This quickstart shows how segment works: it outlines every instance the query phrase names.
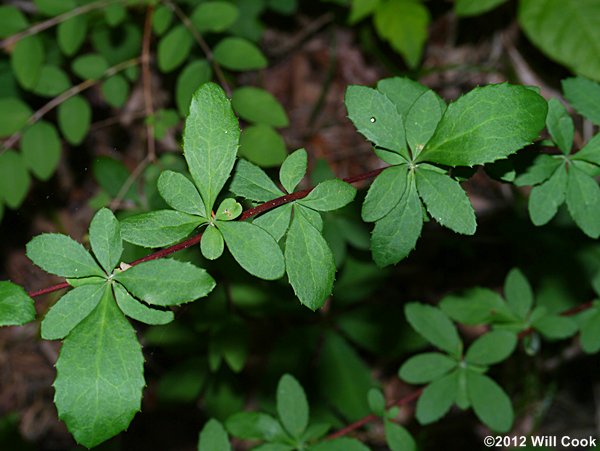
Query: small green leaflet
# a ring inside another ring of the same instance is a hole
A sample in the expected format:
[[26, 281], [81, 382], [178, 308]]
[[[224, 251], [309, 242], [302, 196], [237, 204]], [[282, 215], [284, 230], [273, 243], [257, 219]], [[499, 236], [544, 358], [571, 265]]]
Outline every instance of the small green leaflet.
[[107, 288], [106, 282], [99, 284], [95, 284], [85, 285], [75, 288], [60, 298], [58, 302], [51, 307], [43, 319], [41, 326], [41, 335], [43, 339], [50, 340], [56, 340], [64, 338], [96, 308]]
[[76, 278], [90, 276], [104, 276], [105, 274], [98, 266], [91, 256], [83, 246], [66, 235], [51, 233], [35, 236], [27, 245], [27, 255], [37, 266], [50, 273], [65, 277], [71, 277]]
[[580, 150], [573, 156], [572, 160], [582, 160], [600, 166], [600, 134], [597, 134]]
[[220, 257], [224, 250], [224, 241], [223, 236], [219, 230], [215, 226], [209, 225], [205, 230], [202, 236], [201, 241], [201, 249], [202, 255], [206, 258], [210, 260], [214, 260]]
[[470, 346], [466, 353], [465, 360], [467, 363], [476, 365], [487, 366], [501, 362], [510, 356], [516, 347], [517, 343], [517, 338], [515, 334], [507, 331], [496, 330], [487, 333], [475, 340]]
[[162, 259], [144, 262], [115, 274], [114, 280], [121, 283], [131, 293], [149, 304], [165, 306], [180, 304], [193, 301], [208, 294], [215, 287], [215, 281], [205, 270], [188, 263], [170, 259]]
[[56, 391], [55, 402], [60, 417], [65, 423], [77, 442], [89, 448], [93, 447], [126, 429], [137, 411], [141, 408], [142, 390], [145, 384], [143, 373], [143, 356], [133, 328], [118, 308], [112, 295], [112, 290], [107, 286], [101, 301], [91, 314], [74, 328], [64, 341], [56, 364], [57, 374], [54, 386]]
[[422, 393], [417, 402], [416, 411], [416, 417], [419, 422], [424, 425], [435, 422], [446, 414], [454, 402], [458, 386], [458, 381], [457, 372], [455, 371], [434, 381], [425, 388]]
[[428, 383], [441, 377], [458, 366], [458, 362], [444, 354], [433, 352], [416, 355], [410, 358], [403, 364], [399, 370], [399, 377], [408, 383], [419, 384]]
[[268, 62], [264, 55], [256, 45], [245, 39], [237, 37], [226, 37], [219, 42], [214, 48], [213, 52], [215, 60], [224, 67], [231, 70], [241, 71], [261, 69], [267, 66]]
[[258, 412], [238, 412], [228, 418], [225, 425], [228, 432], [234, 436], [243, 439], [256, 439], [270, 441], [278, 441], [287, 437], [278, 420], [267, 414]]
[[362, 207], [362, 219], [367, 222], [373, 222], [379, 220], [390, 212], [400, 201], [406, 189], [408, 174], [408, 165], [399, 165], [387, 168], [377, 176], [369, 188]]
[[440, 120], [445, 110], [445, 104], [442, 109], [443, 102], [434, 91], [428, 90], [416, 100], [407, 113], [405, 123], [407, 141], [412, 151], [413, 158], [417, 156], [425, 146], [434, 133]]
[[397, 153], [407, 160], [409, 159], [404, 130], [404, 121], [402, 116], [388, 97], [377, 90], [362, 86], [349, 86], [346, 91], [345, 102], [348, 112], [348, 116], [354, 124], [358, 131], [377, 146]]
[[512, 426], [514, 416], [511, 402], [509, 398], [502, 388], [495, 382], [487, 376], [471, 371], [467, 371], [467, 387], [468, 397], [473, 409], [480, 420], [496, 432], [508, 432]]
[[462, 350], [462, 344], [455, 326], [445, 314], [437, 308], [423, 304], [417, 303], [410, 303], [405, 305], [405, 315], [410, 325], [427, 340], [435, 346], [447, 352], [456, 358], [460, 357]]
[[332, 253], [322, 235], [303, 215], [296, 212], [287, 234], [285, 250], [285, 261], [289, 281], [301, 303], [313, 310], [320, 308], [332, 291], [335, 274], [335, 264]]
[[285, 194], [281, 191], [263, 170], [257, 166], [241, 158], [237, 163], [234, 175], [230, 186], [230, 190], [237, 195], [253, 201], [264, 202], [272, 200]]
[[90, 224], [89, 233], [91, 247], [94, 254], [106, 273], [110, 274], [114, 268], [118, 265], [123, 249], [119, 222], [110, 210], [103, 208], [97, 212]]
[[200, 196], [194, 184], [186, 177], [182, 174], [174, 171], [167, 170], [162, 172], [159, 177], [157, 185], [161, 196], [173, 209], [186, 213], [203, 217], [207, 217], [204, 205]]
[[518, 318], [525, 319], [534, 304], [533, 292], [528, 281], [519, 269], [513, 268], [507, 275], [504, 286], [504, 291], [507, 303], [511, 310], [518, 315]]
[[179, 211], [169, 210], [158, 210], [129, 217], [121, 221], [121, 228], [122, 238], [126, 241], [140, 246], [152, 248], [167, 246], [172, 244], [185, 238], [189, 235], [200, 225], [206, 222], [204, 218]]
[[294, 207], [292, 203], [284, 205], [259, 216], [252, 223], [264, 229], [273, 236], [276, 241], [279, 241], [285, 234], [288, 229], [290, 223], [292, 211]]
[[307, 154], [305, 149], [298, 149], [288, 156], [282, 164], [279, 173], [279, 177], [282, 185], [288, 193], [292, 193], [305, 175], [307, 167]]
[[229, 101], [220, 87], [213, 83], [204, 83], [193, 95], [189, 115], [186, 120], [184, 135], [184, 155], [195, 183], [199, 190], [205, 205], [205, 210], [209, 215], [212, 211], [215, 200], [228, 178], [235, 162], [239, 140], [239, 126]]
[[234, 91], [232, 97], [232, 105], [240, 117], [245, 120], [274, 127], [286, 127], [290, 124], [284, 109], [275, 97], [267, 91], [259, 88], [247, 86], [239, 88]]
[[297, 202], [306, 207], [319, 211], [331, 211], [341, 208], [351, 202], [354, 198], [356, 194], [356, 189], [351, 185], [338, 179], [331, 179], [320, 183], [305, 197]]
[[236, 219], [242, 212], [242, 206], [232, 198], [225, 198], [221, 203], [217, 209], [215, 216], [215, 220], [222, 221], [228, 221]]
[[278, 244], [270, 234], [261, 228], [251, 223], [235, 221], [229, 221], [227, 222], [218, 222], [217, 226], [223, 235], [226, 244], [229, 250], [237, 262], [247, 271], [254, 276], [268, 280], [274, 280], [283, 276], [285, 269], [284, 257]]
[[563, 104], [559, 100], [552, 98], [548, 103], [548, 114], [546, 120], [546, 125], [553, 140], [565, 155], [569, 154], [573, 143], [574, 131], [574, 125], [572, 120]]
[[210, 419], [204, 426], [200, 434], [198, 442], [198, 451], [231, 451], [231, 446], [226, 432], [221, 423], [214, 419]]
[[564, 202], [567, 188], [567, 173], [565, 165], [561, 164], [554, 172], [550, 178], [542, 184], [534, 187], [531, 192], [529, 197], [528, 206], [530, 217], [533, 223], [538, 226], [543, 225], [550, 221], [556, 214], [560, 205]]
[[174, 318], [173, 312], [169, 310], [158, 310], [145, 305], [140, 301], [134, 298], [119, 284], [114, 284], [113, 287], [115, 298], [118, 305], [124, 314], [131, 318], [146, 324], [155, 325], [162, 325], [171, 322]]
[[566, 98], [576, 111], [588, 119], [596, 125], [600, 125], [600, 84], [591, 80], [579, 76], [572, 78], [568, 78], [562, 81], [562, 87]]
[[302, 387], [294, 377], [288, 374], [284, 374], [281, 378], [278, 385], [276, 397], [277, 405], [277, 412], [283, 426], [291, 436], [297, 439], [301, 437], [308, 425], [309, 419], [309, 406], [306, 396]]
[[0, 281], [0, 326], [15, 326], [25, 324], [35, 319], [35, 309], [33, 301], [27, 294], [23, 288], [8, 281]]
[[402, 426], [385, 419], [384, 426], [384, 430], [387, 443], [391, 451], [416, 451], [417, 447], [415, 441], [408, 431]]
[[397, 263], [408, 255], [414, 248], [421, 233], [423, 218], [422, 206], [415, 186], [414, 177], [409, 175], [408, 185], [400, 201], [386, 216], [377, 221], [372, 233], [371, 246], [374, 261], [380, 267]]
[[449, 105], [434, 134], [421, 153], [417, 156], [417, 161], [426, 161], [451, 166], [470, 166], [491, 162], [505, 157], [517, 151], [534, 140], [545, 125], [547, 109], [546, 101], [537, 93], [526, 87], [504, 83], [476, 88]]
[[417, 167], [416, 173], [416, 183], [418, 192], [423, 201], [426, 206], [429, 213], [436, 221], [456, 232], [471, 235], [475, 233], [476, 227], [476, 220], [474, 211], [466, 194], [460, 186], [459, 183], [447, 175], [434, 170], [430, 170], [424, 167]]
[[569, 167], [568, 176], [568, 180], [566, 196], [566, 204], [573, 219], [586, 235], [595, 239], [600, 236], [600, 188], [596, 180], [588, 175], [577, 166], [577, 162], [575, 162]]

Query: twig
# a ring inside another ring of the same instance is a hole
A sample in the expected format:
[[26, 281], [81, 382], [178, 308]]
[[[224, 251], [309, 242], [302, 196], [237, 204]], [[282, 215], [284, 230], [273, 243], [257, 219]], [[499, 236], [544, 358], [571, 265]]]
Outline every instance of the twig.
[[189, 18], [181, 9], [178, 5], [169, 0], [161, 0], [163, 4], [169, 7], [178, 17], [182, 23], [192, 35], [201, 48], [207, 59], [211, 64], [215, 73], [215, 74], [221, 85], [229, 97], [231, 97], [232, 91], [219, 64], [215, 61], [213, 53], [211, 49], [202, 36], [194, 26]]
[[142, 79], [145, 109], [147, 118], [146, 123], [147, 147], [147, 158], [149, 162], [155, 162], [156, 156], [154, 134], [154, 121], [149, 119], [154, 115], [152, 93], [150, 63], [150, 45], [152, 26], [152, 19], [154, 11], [154, 7], [151, 3], [147, 9], [144, 28], [143, 42], [141, 62], [142, 66]]
[[114, 199], [110, 202], [109, 208], [113, 211], [118, 208], [121, 202], [133, 184], [141, 174], [146, 167], [150, 162], [150, 157], [148, 154], [137, 166], [134, 170], [129, 176], [123, 184]]
[[[95, 85], [100, 81], [132, 66], [139, 64], [141, 58], [137, 57], [120, 63], [107, 69], [100, 78], [86, 80], [77, 85], [73, 86], [56, 97], [52, 99], [31, 115], [27, 121], [26, 125], [31, 125], [35, 123], [52, 110], [67, 100], [74, 96]], [[21, 132], [17, 131], [3, 142], [3, 148], [0, 152], [0, 154], [14, 145], [20, 138]]]
[[[258, 215], [277, 207], [305, 197], [311, 192], [313, 188], [312, 188], [283, 196], [245, 211], [237, 220], [244, 220]], [[188, 248], [200, 242], [203, 233], [200, 233], [182, 242], [150, 254], [131, 263], [130, 266], [132, 266], [148, 261], [162, 258], [184, 249]], [[355, 176], [342, 179], [348, 183], [354, 183], [375, 177], [385, 169], [385, 167]], [[53, 292], [69, 286], [68, 284], [62, 283], [45, 289], [29, 293], [30, 297], [34, 297]]]
[[100, 9], [123, 0], [101, 0], [96, 2], [87, 4], [76, 8], [72, 10], [44, 21], [36, 24], [23, 31], [8, 37], [0, 42], [0, 49], [7, 51], [13, 47], [17, 42], [29, 36], [34, 35], [68, 20], [79, 15], [81, 15], [97, 9]]

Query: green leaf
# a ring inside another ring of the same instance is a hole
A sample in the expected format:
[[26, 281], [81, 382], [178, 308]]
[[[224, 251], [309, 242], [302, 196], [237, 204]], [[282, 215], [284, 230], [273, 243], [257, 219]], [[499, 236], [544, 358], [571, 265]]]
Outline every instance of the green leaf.
[[126, 22], [119, 27], [118, 34], [119, 39], [115, 40], [114, 30], [108, 27], [100, 26], [93, 29], [91, 33], [91, 39], [93, 47], [98, 52], [108, 61], [111, 66], [139, 56], [142, 50], [142, 27], [136, 24], [130, 22]]
[[170, 207], [176, 210], [193, 215], [200, 216], [206, 218], [207, 216], [202, 200], [194, 184], [186, 177], [182, 174], [174, 171], [166, 170], [160, 174], [157, 184], [160, 194]]
[[555, 142], [565, 155], [568, 155], [573, 144], [574, 130], [574, 125], [572, 120], [565, 107], [558, 99], [553, 98], [548, 101], [548, 112], [546, 120], [546, 125], [553, 140]]
[[468, 363], [477, 365], [486, 366], [492, 365], [500, 362], [508, 358], [514, 350], [517, 344], [517, 338], [515, 334], [507, 331], [495, 330], [481, 336], [472, 343], [466, 354], [465, 359]]
[[240, 147], [239, 152], [240, 156], [245, 158], [258, 165], [264, 167], [271, 167], [280, 165], [285, 160], [287, 153], [284, 140], [280, 134], [270, 126], [262, 124], [259, 124], [247, 127], [243, 131], [240, 138]]
[[533, 305], [534, 299], [531, 287], [528, 281], [518, 268], [513, 268], [507, 275], [504, 286], [504, 292], [509, 307], [519, 318], [524, 319], [526, 318]]
[[496, 292], [486, 288], [474, 287], [459, 295], [451, 295], [447, 296], [440, 302], [439, 306], [444, 313], [454, 320], [461, 323], [469, 325], [489, 324], [495, 320], [505, 320], [510, 319], [514, 316], [510, 311], [500, 295]]
[[0, 6], [0, 38], [6, 38], [19, 32], [25, 29], [29, 24], [24, 14], [14, 6], [7, 5], [5, 6]]
[[255, 165], [241, 158], [237, 163], [233, 179], [230, 185], [230, 190], [237, 195], [248, 199], [260, 202], [266, 202], [285, 195], [275, 184], [265, 172]]
[[126, 241], [140, 246], [152, 248], [167, 246], [179, 241], [190, 235], [197, 227], [207, 221], [201, 217], [177, 211], [169, 210], [159, 210], [128, 217], [121, 222], [121, 232], [122, 238]]
[[202, 3], [195, 8], [190, 18], [191, 22], [200, 33], [209, 32], [222, 32], [230, 28], [237, 19], [239, 12], [235, 5], [224, 1], [208, 1]]
[[506, 2], [508, 0], [456, 0], [454, 10], [456, 15], [460, 17], [474, 16], [482, 14], [491, 10], [495, 8], [499, 5]]
[[458, 362], [444, 354], [432, 352], [415, 355], [410, 358], [403, 364], [399, 370], [399, 377], [405, 381], [412, 384], [419, 384], [428, 383], [443, 376], [451, 370], [457, 367]]
[[174, 15], [172, 10], [168, 6], [164, 5], [159, 5], [154, 11], [152, 23], [152, 28], [154, 33], [159, 36], [165, 33], [171, 24]]
[[278, 421], [268, 414], [256, 412], [238, 412], [228, 418], [225, 425], [229, 433], [237, 438], [249, 440], [254, 439], [273, 441], [280, 439], [286, 435]]
[[26, 252], [29, 259], [38, 266], [47, 272], [60, 276], [77, 278], [96, 275], [97, 276], [105, 277], [104, 273], [96, 263], [86, 249], [79, 243], [65, 235], [53, 233], [46, 233], [34, 237], [26, 246]]
[[511, 401], [501, 387], [496, 384], [493, 380], [486, 376], [472, 371], [467, 371], [467, 387], [469, 400], [478, 418], [493, 430], [499, 432], [508, 432], [512, 425], [514, 416]]
[[105, 294], [97, 307], [88, 317], [75, 327], [64, 341], [56, 364], [57, 376], [54, 385], [56, 393], [55, 402], [59, 416], [65, 423], [77, 442], [89, 448], [93, 447], [126, 429], [137, 411], [141, 408], [142, 390], [145, 384], [143, 373], [143, 355], [134, 330], [117, 307], [108, 286]]
[[[521, 26], [529, 39], [543, 52], [552, 59], [566, 66], [576, 73], [596, 80], [600, 80], [600, 48], [597, 44], [600, 40], [600, 3], [593, 1], [567, 0], [520, 0], [519, 5], [518, 18]], [[582, 42], [591, 43], [581, 47]]]
[[229, 250], [237, 262], [247, 271], [254, 276], [267, 280], [274, 280], [283, 276], [285, 268], [283, 255], [277, 243], [271, 235], [261, 228], [250, 223], [235, 221], [230, 222], [220, 222], [216, 225], [222, 233]]
[[279, 241], [287, 231], [290, 223], [293, 205], [291, 204], [285, 204], [264, 214], [253, 220], [253, 224], [254, 224], [262, 228], [272, 235], [275, 240]]
[[580, 342], [583, 350], [590, 354], [598, 352], [600, 349], [600, 310], [597, 309], [581, 326]]
[[298, 203], [294, 203], [294, 211], [299, 214], [303, 215], [306, 220], [316, 229], [321, 232], [323, 231], [323, 221], [322, 217], [320, 213], [310, 208], [304, 206]]
[[45, 57], [43, 44], [41, 38], [37, 35], [31, 35], [18, 41], [11, 54], [11, 64], [14, 75], [21, 86], [28, 91], [33, 90], [37, 84], [39, 80]]
[[388, 41], [394, 50], [401, 54], [410, 68], [416, 68], [420, 62], [424, 44], [427, 38], [427, 28], [431, 19], [428, 9], [419, 1], [411, 0], [388, 0], [379, 4], [376, 9], [374, 17], [375, 28], [380, 36]]
[[446, 414], [454, 402], [458, 387], [458, 374], [456, 370], [441, 378], [434, 381], [425, 388], [422, 393], [417, 402], [416, 409], [416, 419], [423, 425], [429, 424], [435, 422]]
[[[404, 117], [406, 117], [410, 109], [416, 100], [429, 90], [427, 87], [417, 82], [406, 77], [392, 77], [390, 78], [382, 79], [377, 84], [377, 89], [388, 97], [396, 107], [398, 113]], [[443, 106], [442, 110], [445, 110], [445, 105], [440, 106]], [[439, 99], [442, 104], [445, 103]]]
[[363, 86], [349, 86], [346, 91], [345, 98], [345, 104], [348, 111], [348, 116], [360, 133], [376, 145], [399, 154], [406, 160], [410, 159], [407, 148], [404, 126], [404, 119], [390, 99], [384, 94], [374, 89]]
[[274, 127], [287, 127], [289, 123], [288, 117], [279, 101], [270, 93], [264, 89], [253, 87], [240, 87], [233, 92], [232, 99], [232, 106], [241, 118], [251, 122], [268, 125]]
[[310, 447], [310, 451], [369, 451], [369, 448], [356, 439], [346, 437], [342, 437], [331, 440], [324, 441], [315, 445]]
[[532, 322], [532, 327], [546, 338], [549, 339], [564, 339], [572, 336], [578, 331], [578, 325], [572, 318], [555, 315], [546, 315]]
[[373, 13], [376, 7], [380, 2], [380, 0], [352, 0], [350, 3], [350, 15], [348, 21], [350, 24], [354, 24]]
[[105, 283], [107, 279], [106, 275], [102, 276], [92, 276], [76, 278], [67, 278], [66, 280], [70, 286], [76, 288], [81, 286], [90, 285], [96, 285]]
[[[22, 325], [34, 320], [36, 313], [33, 300], [28, 295], [23, 288], [8, 281], [0, 281], [0, 326], [17, 326]], [[0, 9], [0, 14], [2, 14], [2, 9]]]
[[546, 154], [539, 154], [525, 172], [519, 175], [515, 178], [514, 183], [517, 186], [523, 186], [539, 184], [549, 179], [564, 162], [564, 159], [554, 156]]
[[204, 269], [196, 267], [190, 263], [169, 259], [162, 259], [149, 261], [142, 263], [115, 274], [114, 279], [119, 282], [130, 292], [137, 297], [150, 304], [163, 306], [176, 305], [193, 301], [206, 295], [211, 292], [215, 285], [215, 281]]
[[268, 63], [262, 52], [251, 42], [243, 38], [237, 37], [226, 37], [219, 42], [215, 47], [213, 53], [215, 60], [224, 67], [231, 70], [242, 71], [261, 69], [266, 67]]
[[378, 416], [385, 416], [385, 411], [386, 403], [385, 398], [381, 390], [377, 388], [372, 388], [368, 391], [367, 398], [370, 410]]
[[419, 97], [411, 107], [406, 116], [405, 126], [406, 128], [406, 139], [413, 152], [415, 158], [425, 146], [432, 136], [445, 110], [442, 106], [438, 95], [434, 92], [430, 90]]
[[158, 45], [157, 54], [158, 66], [161, 72], [167, 73], [172, 71], [182, 64], [187, 58], [192, 48], [193, 42], [192, 36], [187, 28], [183, 25], [176, 25], [171, 31], [161, 38]]
[[70, 144], [77, 145], [81, 144], [86, 135], [91, 125], [92, 111], [88, 102], [84, 97], [77, 95], [65, 101], [58, 106], [58, 123], [61, 131], [65, 138]]
[[402, 426], [387, 420], [384, 423], [384, 430], [386, 441], [391, 451], [416, 451], [417, 447], [415, 441], [409, 432]]
[[54, 340], [63, 339], [97, 307], [106, 291], [107, 287], [106, 283], [97, 284], [85, 285], [75, 288], [60, 298], [58, 302], [51, 307], [46, 314], [41, 324], [41, 335], [44, 340]]
[[85, 40], [88, 29], [88, 20], [86, 15], [77, 15], [59, 24], [57, 28], [57, 39], [58, 45], [62, 51], [67, 56], [72, 56], [77, 52]]
[[44, 121], [40, 121], [25, 130], [21, 139], [21, 148], [23, 159], [25, 163], [40, 180], [47, 180], [54, 172], [60, 159], [61, 149], [61, 143], [57, 132], [53, 125]]
[[108, 6], [103, 10], [106, 21], [109, 26], [114, 27], [122, 23], [127, 16], [127, 11], [124, 5], [116, 3]]
[[28, 105], [17, 98], [13, 97], [7, 97], [5, 98], [0, 98], [0, 137], [5, 137], [13, 134], [23, 127], [27, 122], [32, 112]]
[[370, 410], [367, 401], [367, 393], [374, 385], [369, 368], [352, 347], [340, 335], [327, 331], [323, 342], [317, 372], [317, 378], [321, 395], [348, 421], [355, 421], [369, 414]]
[[[127, 168], [121, 161], [108, 157], [99, 157], [93, 161], [93, 174], [99, 185], [113, 198], [118, 196], [123, 186], [131, 176], [130, 172]], [[135, 186], [131, 186], [123, 198], [130, 200], [137, 200], [139, 197], [136, 192]]]
[[74, 0], [34, 0], [35, 5], [40, 13], [49, 16], [56, 16], [67, 12], [71, 10], [76, 8], [77, 5]]
[[573, 160], [577, 160], [584, 161], [600, 166], [600, 134], [597, 134], [580, 150], [572, 157]]
[[595, 124], [600, 126], [600, 84], [580, 76], [576, 77], [568, 78], [562, 81], [562, 87], [566, 98], [575, 110]]
[[423, 168], [416, 169], [416, 181], [418, 193], [426, 206], [429, 213], [438, 223], [458, 233], [469, 235], [474, 235], [476, 228], [476, 217], [472, 206], [468, 197], [458, 182], [447, 175], [436, 171]]
[[117, 75], [112, 76], [102, 83], [101, 90], [105, 100], [111, 106], [118, 108], [123, 107], [129, 95], [129, 84], [123, 76], [117, 74]]
[[551, 220], [556, 214], [560, 205], [564, 202], [567, 188], [567, 173], [565, 165], [561, 164], [554, 172], [554, 174], [544, 183], [533, 188], [530, 194], [528, 205], [529, 214], [533, 224], [540, 226], [545, 224]]
[[309, 417], [309, 405], [304, 391], [302, 387], [294, 377], [288, 374], [284, 374], [281, 378], [278, 384], [276, 397], [277, 403], [277, 411], [282, 424], [292, 437], [299, 439], [302, 435], [308, 425]]
[[408, 167], [404, 165], [390, 167], [381, 172], [370, 186], [364, 201], [361, 212], [362, 218], [365, 222], [373, 222], [382, 218], [390, 212], [400, 201], [406, 190], [408, 171]]
[[568, 182], [566, 196], [566, 202], [570, 213], [575, 222], [582, 230], [587, 235], [595, 239], [600, 236], [600, 188], [596, 180], [588, 175], [577, 166], [577, 161], [569, 167], [568, 176]]
[[210, 450], [211, 451], [231, 451], [231, 445], [230, 445], [227, 433], [219, 421], [211, 418], [204, 426], [200, 433], [198, 443], [198, 451]]
[[94, 80], [101, 78], [104, 73], [109, 67], [108, 63], [100, 54], [87, 54], [78, 57], [72, 62], [72, 71], [81, 78], [85, 80], [89, 79]]
[[372, 233], [371, 246], [374, 261], [380, 267], [397, 263], [408, 255], [414, 248], [421, 233], [423, 221], [423, 214], [421, 205], [413, 179], [409, 179], [407, 188], [399, 203], [385, 216], [377, 221]]
[[320, 183], [305, 197], [297, 202], [304, 206], [319, 211], [330, 211], [339, 209], [351, 202], [354, 198], [356, 194], [356, 189], [351, 185], [339, 179], [331, 179]]
[[231, 198], [224, 199], [216, 210], [215, 219], [219, 221], [230, 221], [235, 219], [239, 217], [242, 212], [242, 207], [235, 199]]
[[41, 70], [41, 73], [38, 81], [33, 91], [37, 95], [48, 97], [55, 97], [68, 89], [71, 85], [70, 81], [67, 75], [63, 70], [56, 66], [50, 65], [44, 65]]
[[321, 234], [303, 215], [296, 213], [293, 218], [287, 234], [285, 252], [285, 260], [288, 277], [296, 295], [302, 304], [313, 310], [321, 308], [332, 292], [335, 275], [335, 262], [331, 251], [327, 243]]
[[214, 260], [218, 258], [222, 255], [224, 248], [224, 241], [223, 236], [219, 230], [215, 226], [209, 225], [204, 232], [202, 236], [201, 243], [201, 249], [202, 255], [206, 258], [210, 260]]
[[111, 211], [106, 208], [101, 208], [95, 215], [91, 222], [89, 232], [89, 237], [92, 250], [97, 259], [100, 264], [109, 275], [116, 266], [117, 266], [120, 260], [123, 249], [119, 222]]
[[526, 87], [504, 83], [476, 88], [449, 105], [434, 134], [417, 158], [418, 161], [427, 161], [452, 166], [470, 166], [491, 162], [508, 156], [533, 141], [544, 126], [547, 110], [546, 101], [537, 93]]
[[210, 64], [205, 59], [193, 61], [186, 66], [180, 73], [177, 79], [175, 98], [178, 109], [182, 116], [187, 116], [189, 112], [191, 100], [196, 89], [202, 84], [210, 81], [212, 77], [212, 70]]
[[288, 193], [292, 193], [300, 182], [305, 177], [307, 166], [307, 152], [302, 148], [295, 151], [288, 156], [282, 164], [279, 173], [279, 178], [283, 186]]
[[26, 195], [29, 188], [30, 178], [23, 160], [22, 155], [12, 150], [7, 150], [0, 154], [0, 192], [6, 205], [13, 209], [19, 207]]
[[412, 302], [405, 305], [405, 313], [407, 320], [412, 327], [416, 331], [432, 344], [440, 349], [445, 351], [456, 357], [460, 357], [462, 350], [462, 344], [455, 326], [451, 321], [440, 309], [424, 304]]
[[131, 296], [120, 284], [114, 284], [113, 288], [116, 301], [119, 307], [124, 314], [133, 319], [140, 322], [151, 325], [163, 325], [171, 322], [174, 318], [173, 312], [169, 310], [160, 310], [149, 307]]
[[229, 101], [220, 87], [213, 83], [205, 83], [194, 94], [186, 124], [184, 135], [184, 155], [193, 179], [204, 201], [207, 214], [211, 213], [216, 198], [228, 178], [235, 162], [239, 138], [239, 126]]

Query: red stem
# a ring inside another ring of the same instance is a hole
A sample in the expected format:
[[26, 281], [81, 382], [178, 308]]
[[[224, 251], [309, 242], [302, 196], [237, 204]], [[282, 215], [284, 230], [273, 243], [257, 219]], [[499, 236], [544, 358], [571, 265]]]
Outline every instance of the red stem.
[[[242, 213], [238, 220], [245, 220], [280, 206], [305, 197], [311, 192], [313, 188], [309, 188], [304, 190], [282, 196], [257, 206]], [[129, 266], [134, 266], [141, 263], [165, 257], [179, 251], [190, 247], [200, 242], [203, 233], [199, 233], [184, 241], [153, 253], [132, 262]], [[32, 298], [70, 287], [66, 281], [40, 290], [28, 292], [28, 295]], [[372, 178], [382, 172], [386, 168], [380, 168], [355, 176], [342, 179], [348, 183], [354, 183]]]

